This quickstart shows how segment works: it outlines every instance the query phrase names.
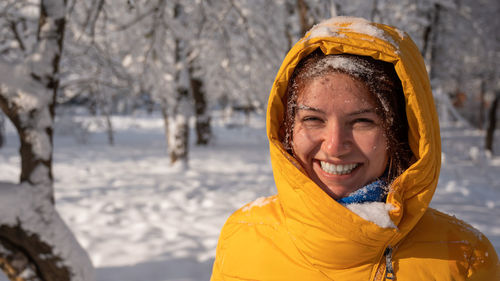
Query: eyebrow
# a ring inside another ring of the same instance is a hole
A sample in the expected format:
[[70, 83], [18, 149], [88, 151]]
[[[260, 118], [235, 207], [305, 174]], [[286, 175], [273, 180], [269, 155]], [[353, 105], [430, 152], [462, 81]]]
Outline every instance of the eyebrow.
[[375, 113], [375, 109], [373, 108], [365, 108], [367, 109], [362, 109], [358, 111], [352, 112], [347, 115], [351, 115], [350, 116], [358, 115], [366, 113]]
[[298, 105], [297, 109], [300, 110], [304, 110], [317, 112], [325, 114], [324, 113], [324, 111], [320, 110], [320, 109], [309, 106], [303, 104], [299, 104], [301, 105]]
[[[312, 111], [324, 114], [326, 113], [323, 110], [313, 107], [302, 104], [301, 104], [296, 108], [299, 110], [303, 110]], [[352, 116], [363, 114], [366, 113], [375, 113], [375, 109], [373, 108], [364, 108], [366, 109], [361, 109], [357, 111], [352, 112], [347, 115]]]

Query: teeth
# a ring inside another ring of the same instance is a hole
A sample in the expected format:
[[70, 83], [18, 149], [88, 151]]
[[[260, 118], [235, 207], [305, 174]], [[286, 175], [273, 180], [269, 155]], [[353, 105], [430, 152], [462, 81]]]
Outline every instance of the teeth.
[[342, 175], [351, 173], [353, 169], [357, 167], [359, 165], [357, 164], [356, 164], [337, 165], [322, 161], [320, 161], [321, 165], [321, 167], [325, 172], [336, 175]]

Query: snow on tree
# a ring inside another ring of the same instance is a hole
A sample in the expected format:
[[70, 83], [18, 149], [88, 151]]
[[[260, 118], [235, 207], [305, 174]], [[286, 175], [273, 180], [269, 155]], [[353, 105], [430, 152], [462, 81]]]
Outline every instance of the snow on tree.
[[[95, 45], [106, 45], [98, 49], [101, 56], [122, 64], [113, 67], [114, 71], [109, 71], [110, 65], [97, 65], [101, 72], [107, 73], [108, 84], [115, 80], [117, 69], [128, 75], [119, 75], [125, 79], [130, 79], [128, 91], [124, 96], [136, 96], [140, 93], [148, 93], [157, 101], [164, 116], [167, 140], [173, 140], [172, 135], [179, 137], [186, 135], [175, 131], [190, 132], [185, 128], [180, 128], [177, 124], [177, 120], [186, 120], [185, 125], [194, 114], [197, 137], [196, 144], [207, 144], [211, 137], [209, 108], [215, 106], [222, 97], [227, 97], [235, 103], [249, 107], [262, 109], [276, 69], [285, 53], [284, 37], [277, 37], [267, 26], [273, 13], [282, 7], [263, 1], [260, 6], [242, 1], [160, 1], [134, 1], [132, 7], [117, 1], [105, 1], [100, 8], [106, 12], [106, 17], [97, 17], [92, 39], [88, 41], [92, 47], [87, 49], [93, 50]], [[68, 93], [87, 91], [89, 67], [81, 67], [87, 74], [69, 71], [63, 75], [63, 82]], [[187, 155], [187, 137], [172, 144], [168, 143], [170, 156], [177, 154], [174, 149], [181, 149], [179, 155]], [[72, 66], [89, 63], [88, 56], [65, 56]], [[74, 6], [73, 15], [83, 27], [87, 17], [79, 15], [84, 8], [78, 3]], [[88, 34], [79, 27], [71, 34], [72, 38], [80, 38], [79, 44], [68, 44], [80, 46]], [[90, 56], [90, 61], [94, 61], [94, 56]], [[178, 114], [183, 114], [183, 118], [178, 118]], [[171, 157], [175, 160], [183, 157]], [[108, 53], [102, 56], [104, 50]], [[135, 44], [128, 44], [131, 40]]]
[[[394, 25], [408, 32], [420, 48], [426, 60], [433, 86], [441, 96], [436, 96], [438, 102], [446, 103], [440, 108], [455, 112], [445, 113], [453, 115], [460, 114], [471, 124], [483, 129], [486, 114], [485, 107], [487, 94], [498, 90], [497, 84], [500, 52], [499, 45], [499, 36], [497, 31], [500, 27], [500, 22], [496, 18], [500, 10], [500, 5], [498, 1], [451, 0], [428, 0], [412, 1], [378, 0], [381, 21], [387, 24]], [[460, 108], [451, 108], [452, 100], [464, 97], [465, 101], [460, 102]], [[446, 114], [441, 110], [440, 115]]]
[[[39, 3], [31, 2], [3, 1], [1, 9], [6, 16], [1, 18], [2, 31], [9, 25], [11, 38], [7, 37], [3, 42], [4, 51], [0, 61], [0, 107], [12, 122], [18, 131], [20, 140], [21, 167], [20, 184], [8, 183], [0, 183], [0, 266], [11, 280], [94, 280], [93, 268], [88, 256], [78, 243], [54, 207], [52, 164], [52, 148], [54, 104], [59, 82], [58, 74], [65, 26], [65, 0], [43, 0]], [[34, 18], [38, 18], [38, 24], [33, 24]]]
[[65, 46], [61, 63], [61, 86], [57, 98], [58, 103], [74, 103], [87, 107], [91, 114], [103, 117], [103, 126], [107, 129], [109, 145], [114, 143], [113, 125], [111, 121], [111, 115], [118, 113], [129, 113], [139, 100], [138, 96], [141, 92], [140, 85], [135, 82], [136, 78], [127, 70], [127, 54], [124, 42], [134, 41], [134, 37], [122, 38], [120, 32], [110, 32], [110, 29], [119, 29], [113, 19], [121, 14], [129, 12], [126, 4], [110, 9], [103, 0], [89, 2], [81, 1], [73, 1], [68, 8], [68, 20], [65, 38]]
[[[76, 96], [85, 97], [94, 111], [105, 116], [111, 129], [110, 114], [131, 112], [125, 109], [146, 106], [151, 110], [153, 101], [160, 108], [165, 119], [165, 134], [168, 141], [177, 128], [176, 120], [193, 120], [196, 128], [196, 144], [210, 143], [212, 133], [210, 129], [210, 109], [224, 107], [249, 110], [264, 110], [272, 80], [286, 52], [310, 26], [334, 15], [359, 16], [395, 26], [409, 33], [423, 52], [435, 87], [443, 96], [437, 98], [441, 108], [452, 118], [459, 115], [473, 124], [483, 124], [486, 117], [486, 105], [491, 104], [489, 98], [498, 86], [493, 81], [498, 80], [498, 31], [498, 21], [494, 20], [499, 10], [498, 1], [450, 0], [369, 0], [284, 0], [276, 1], [254, 0], [229, 0], [215, 1], [203, 0], [171, 1], [161, 0], [145, 1], [96, 0], [92, 1], [72, 1], [69, 6], [69, 23], [61, 73], [62, 89], [57, 100], [66, 101]], [[450, 106], [461, 92], [467, 98], [463, 107], [456, 110]], [[179, 98], [179, 86], [187, 89], [186, 100]], [[184, 112], [177, 111], [181, 100], [189, 105]], [[187, 69], [187, 79], [181, 82], [179, 73]], [[176, 14], [176, 7], [182, 7], [182, 15]], [[175, 113], [183, 113], [185, 117], [178, 119]]]

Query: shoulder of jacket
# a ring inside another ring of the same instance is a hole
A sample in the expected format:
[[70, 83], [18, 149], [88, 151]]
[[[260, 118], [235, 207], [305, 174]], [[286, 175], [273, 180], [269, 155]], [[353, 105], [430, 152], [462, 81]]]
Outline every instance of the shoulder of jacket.
[[[296, 247], [284, 222], [284, 217], [281, 204], [277, 196], [263, 197], [245, 205], [229, 217], [223, 228], [219, 238], [214, 266], [214, 274], [221, 277], [212, 280], [306, 280], [311, 274], [324, 276], [315, 269], [309, 266], [309, 262], [305, 259]], [[305, 279], [297, 276], [306, 276]]]
[[446, 214], [435, 209], [429, 208], [422, 219], [423, 225], [423, 231], [426, 231], [432, 235], [426, 237], [427, 239], [447, 243], [449, 258], [454, 259], [464, 259], [464, 265], [466, 270], [465, 274], [469, 280], [500, 280], [500, 265], [496, 251], [492, 244], [484, 234], [469, 224], [451, 215]]
[[475, 248], [485, 246], [481, 244], [490, 244], [485, 235], [469, 224], [451, 215], [446, 214], [432, 208], [428, 208], [418, 223], [407, 236], [405, 240], [411, 244], [418, 244], [422, 247], [427, 246], [446, 251], [450, 250], [453, 255], [449, 258], [460, 260], [467, 262], [463, 254], [465, 252], [469, 253], [465, 256], [471, 255]]
[[407, 239], [417, 242], [434, 243], [444, 243], [456, 245], [456, 247], [471, 249], [475, 248], [477, 244], [483, 241], [488, 241], [484, 234], [469, 224], [452, 215], [447, 214], [429, 207], [420, 220], [411, 232], [408, 234]]
[[237, 232], [244, 228], [269, 227], [277, 229], [283, 223], [283, 213], [277, 195], [266, 197], [261, 197], [251, 202], [246, 204], [232, 214], [226, 221], [221, 232], [220, 239], [225, 239], [232, 236]]
[[[469, 224], [462, 220], [452, 215], [446, 214], [442, 212], [432, 208], [428, 208], [427, 212], [423, 215], [422, 221], [424, 225], [434, 226], [433, 231], [438, 233], [442, 232], [455, 234], [456, 237], [460, 237], [461, 241], [467, 241], [473, 246], [482, 240], [486, 239], [485, 235], [475, 228]], [[427, 231], [432, 230], [427, 227]]]
[[455, 217], [433, 209], [429, 207], [420, 220], [399, 245], [395, 255], [399, 258], [400, 271], [410, 275], [417, 271], [420, 275], [414, 280], [499, 280], [499, 266], [497, 253], [487, 237], [469, 224]]
[[277, 195], [271, 196], [258, 198], [251, 202], [246, 204], [231, 215], [225, 224], [236, 224], [255, 225], [253, 224], [270, 225], [281, 224], [282, 216], [282, 211], [280, 203]]

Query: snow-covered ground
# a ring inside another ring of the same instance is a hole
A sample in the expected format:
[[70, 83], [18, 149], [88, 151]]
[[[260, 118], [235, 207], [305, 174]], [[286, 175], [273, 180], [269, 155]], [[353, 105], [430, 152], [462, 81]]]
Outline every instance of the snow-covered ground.
[[[96, 268], [97, 281], [118, 280], [122, 281], [209, 280], [219, 231], [227, 217], [240, 206], [261, 196], [265, 196], [275, 192], [268, 152], [264, 116], [252, 116], [249, 126], [238, 126], [244, 122], [238, 119], [230, 126], [225, 126], [219, 117], [214, 119], [215, 143], [207, 147], [191, 146], [189, 168], [171, 167], [168, 160], [161, 117], [141, 115], [133, 117], [113, 117], [116, 133], [114, 146], [107, 145], [105, 132], [93, 123], [88, 128], [92, 133], [87, 136], [80, 131], [77, 138], [66, 133], [79, 127], [60, 121], [55, 139], [54, 164], [56, 207], [89, 254]], [[500, 171], [500, 157], [488, 159], [482, 151], [482, 134], [478, 131], [450, 126], [442, 126], [444, 164], [437, 192], [431, 206], [466, 220], [487, 235], [500, 253], [500, 182], [494, 179]], [[7, 145], [0, 149], [0, 181], [17, 182], [19, 174], [18, 142], [14, 130], [9, 123]], [[88, 117], [79, 121], [89, 123]], [[498, 134], [496, 146], [500, 151]], [[86, 138], [87, 144], [79, 144]]]

